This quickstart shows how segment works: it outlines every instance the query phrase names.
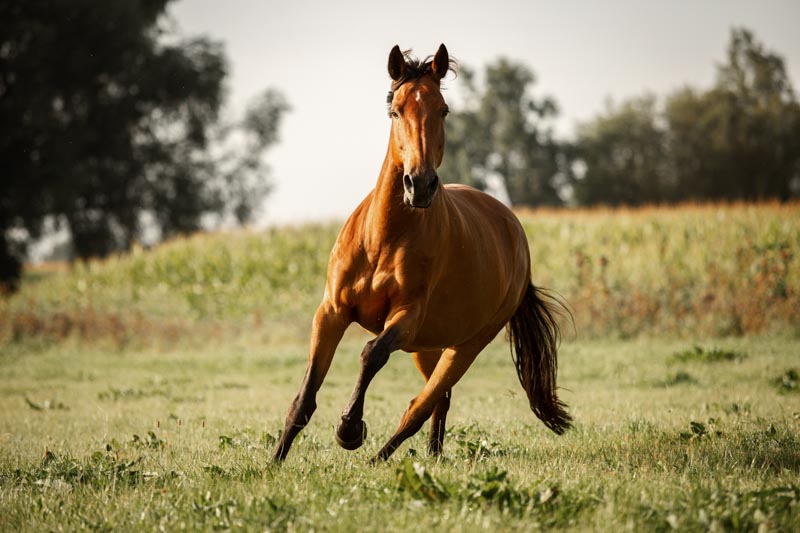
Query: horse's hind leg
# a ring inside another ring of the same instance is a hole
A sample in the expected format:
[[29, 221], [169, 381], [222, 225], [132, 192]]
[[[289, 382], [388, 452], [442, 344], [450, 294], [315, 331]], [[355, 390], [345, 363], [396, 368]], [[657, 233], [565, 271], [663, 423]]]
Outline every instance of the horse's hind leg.
[[452, 349], [448, 349], [443, 352], [430, 378], [420, 394], [411, 401], [395, 433], [375, 458], [386, 460], [403, 441], [417, 433], [424, 423], [432, 414], [437, 405], [444, 399], [446, 394], [456, 384], [491, 338], [491, 336], [488, 340], [472, 343]]
[[273, 461], [284, 461], [294, 439], [307, 424], [316, 408], [316, 395], [323, 382], [328, 371], [337, 346], [350, 323], [334, 312], [331, 306], [324, 301], [316, 312], [313, 323], [309, 358], [306, 372], [298, 393], [290, 407], [286, 418], [285, 427], [274, 453]]
[[[450, 406], [452, 389], [448, 389], [435, 406], [431, 416], [431, 425], [428, 449], [430, 455], [437, 456], [442, 452], [445, 433], [446, 416]], [[413, 354], [414, 361], [418, 369], [422, 374], [427, 382], [430, 378], [442, 354], [442, 350], [433, 350], [435, 351], [418, 352]]]

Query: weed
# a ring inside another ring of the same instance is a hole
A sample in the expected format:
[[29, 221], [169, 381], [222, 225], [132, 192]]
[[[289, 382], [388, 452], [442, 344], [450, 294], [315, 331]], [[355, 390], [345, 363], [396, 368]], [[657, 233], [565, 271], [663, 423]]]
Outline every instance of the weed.
[[40, 404], [33, 401], [26, 396], [25, 399], [26, 404], [32, 409], [36, 411], [51, 410], [68, 410], [69, 408], [62, 402], [55, 400], [45, 400]]
[[489, 457], [505, 455], [508, 451], [504, 449], [501, 445], [484, 434], [474, 426], [469, 426], [465, 427], [456, 427], [447, 432], [447, 437], [455, 442], [461, 452], [468, 458], [472, 460], [481, 460]]
[[778, 378], [773, 381], [779, 391], [783, 393], [794, 392], [800, 392], [800, 372], [793, 368], [787, 370]]
[[679, 433], [680, 439], [688, 441], [695, 441], [713, 436], [722, 436], [722, 432], [718, 430], [714, 430], [717, 420], [711, 417], [706, 424], [699, 422], [691, 421], [689, 431], [683, 431]]
[[143, 448], [147, 448], [155, 450], [160, 450], [166, 447], [166, 442], [158, 437], [155, 432], [150, 430], [145, 438], [140, 437], [138, 434], [134, 434], [131, 441], [131, 444], [136, 447]]
[[221, 467], [217, 465], [207, 465], [203, 467], [203, 471], [213, 477], [222, 478], [226, 478], [230, 477], [228, 471]]
[[58, 454], [51, 450], [47, 450], [39, 464], [24, 469], [18, 468], [11, 473], [7, 473], [1, 477], [9, 478], [15, 483], [25, 483], [44, 488], [54, 488], [64, 489], [78, 485], [87, 485], [97, 488], [108, 486], [129, 486], [138, 484], [145, 479], [145, 475], [138, 467], [142, 460], [142, 456], [126, 460], [122, 458], [108, 444], [105, 450], [92, 453], [87, 459], [79, 460], [65, 454]]
[[406, 457], [401, 463], [396, 471], [398, 490], [415, 499], [430, 501], [441, 501], [451, 498], [453, 489], [447, 484], [430, 475], [423, 465]]
[[192, 504], [192, 509], [200, 519], [200, 522], [214, 530], [228, 530], [234, 527], [242, 527], [243, 523], [239, 520], [235, 518], [235, 514], [240, 505], [236, 498], [232, 498], [212, 497], [211, 491], [208, 491], [196, 499]]
[[604, 500], [596, 494], [580, 494], [576, 491], [564, 494], [558, 484], [542, 483], [538, 486], [522, 487], [515, 485], [509, 478], [507, 471], [494, 466], [483, 472], [471, 476], [465, 485], [444, 481], [430, 474], [424, 466], [407, 457], [401, 462], [396, 471], [398, 482], [398, 490], [412, 498], [432, 503], [450, 501], [459, 502], [471, 508], [475, 506], [498, 508], [504, 515], [511, 514], [518, 517], [535, 518], [547, 527], [558, 527], [573, 523], [578, 512], [590, 509]]
[[98, 393], [98, 399], [103, 400], [109, 400], [113, 401], [128, 400], [145, 398], [157, 396], [164, 397], [168, 397], [167, 391], [163, 389], [134, 389], [132, 388], [120, 389], [113, 387], [109, 387], [108, 390]]
[[681, 370], [671, 375], [664, 381], [657, 384], [660, 386], [669, 387], [679, 385], [687, 385], [696, 384], [697, 380], [689, 373]]
[[792, 518], [800, 504], [800, 488], [796, 485], [784, 485], [748, 491], [732, 491], [721, 487], [699, 488], [683, 495], [676, 501], [666, 508], [658, 506], [649, 509], [642, 505], [637, 511], [637, 515], [646, 517], [647, 529], [662, 530], [676, 529], [681, 530], [744, 531], [795, 530], [797, 523], [792, 524]]
[[747, 357], [746, 353], [716, 348], [707, 349], [697, 345], [692, 348], [673, 354], [672, 360], [685, 363], [687, 362], [710, 363], [741, 360]]
[[225, 449], [238, 447], [238, 443], [236, 443], [232, 437], [225, 435], [219, 435], [219, 443], [218, 445], [221, 450], [225, 450]]
[[508, 509], [520, 514], [532, 505], [540, 505], [555, 501], [559, 492], [558, 486], [548, 486], [540, 491], [515, 487], [508, 478], [507, 472], [494, 466], [484, 473], [473, 476], [467, 484], [465, 497], [467, 501], [489, 505], [495, 505], [502, 509]]

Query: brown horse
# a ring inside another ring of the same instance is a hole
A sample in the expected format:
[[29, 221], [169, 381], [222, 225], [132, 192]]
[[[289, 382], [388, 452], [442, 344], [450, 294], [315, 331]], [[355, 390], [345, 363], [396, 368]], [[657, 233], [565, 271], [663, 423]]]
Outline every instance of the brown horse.
[[409, 351], [427, 383], [410, 403], [395, 433], [376, 456], [386, 460], [402, 442], [417, 432], [428, 418], [432, 418], [429, 451], [435, 455], [441, 453], [452, 389], [485, 346], [507, 325], [518, 375], [534, 413], [557, 435], [569, 428], [571, 419], [556, 394], [558, 326], [554, 318], [554, 301], [531, 284], [528, 240], [516, 216], [504, 205], [476, 189], [458, 185], [441, 186], [437, 172], [444, 154], [444, 123], [448, 110], [439, 85], [451, 66], [447, 50], [442, 44], [432, 60], [416, 61], [395, 46], [389, 55], [388, 68], [392, 83], [388, 99], [391, 128], [389, 145], [377, 185], [347, 220], [330, 254], [325, 295], [314, 317], [308, 365], [300, 390], [290, 407], [283, 432], [274, 454], [275, 461], [284, 460], [296, 435], [306, 426], [316, 407], [315, 400], [345, 329], [354, 321], [377, 336], [362, 350], [360, 371], [352, 397], [336, 429], [336, 442], [350, 451], [362, 445], [367, 431], [362, 418], [366, 389], [373, 378], [395, 350]]

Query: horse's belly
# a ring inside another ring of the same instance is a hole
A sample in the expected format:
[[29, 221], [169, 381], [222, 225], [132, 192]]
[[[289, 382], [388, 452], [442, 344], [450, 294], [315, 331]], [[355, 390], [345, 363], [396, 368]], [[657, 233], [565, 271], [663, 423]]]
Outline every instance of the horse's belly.
[[[485, 329], [494, 325], [498, 331], [510, 317], [496, 312], [501, 304], [496, 293], [490, 299], [477, 297], [465, 300], [458, 298], [455, 292], [436, 290], [414, 338], [408, 341], [401, 349], [411, 352], [415, 351], [439, 349], [460, 345], [470, 340]], [[354, 309], [354, 321], [366, 330], [376, 335], [383, 331], [386, 319], [391, 307], [390, 299], [373, 296], [361, 299]]]
[[480, 337], [494, 337], [503, 327], [515, 310], [516, 302], [512, 302], [507, 293], [495, 292], [490, 294], [474, 288], [462, 287], [459, 293], [444, 291], [436, 291], [432, 297], [425, 316], [413, 341], [409, 347], [411, 351], [445, 348], [462, 345]]

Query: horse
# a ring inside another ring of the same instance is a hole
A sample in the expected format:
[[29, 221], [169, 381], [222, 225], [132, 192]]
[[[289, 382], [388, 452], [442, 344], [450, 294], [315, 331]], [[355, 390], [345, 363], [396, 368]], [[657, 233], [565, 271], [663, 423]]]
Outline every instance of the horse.
[[512, 210], [478, 189], [456, 184], [442, 185], [437, 172], [444, 155], [447, 106], [441, 92], [441, 81], [454, 66], [443, 43], [432, 58], [418, 60], [394, 45], [387, 61], [392, 84], [387, 100], [391, 122], [389, 145], [376, 185], [345, 222], [330, 254], [324, 296], [313, 318], [309, 358], [298, 394], [291, 405], [272, 460], [284, 461], [295, 438], [308, 423], [316, 408], [316, 394], [322, 385], [343, 332], [354, 322], [376, 336], [363, 347], [355, 388], [335, 430], [336, 443], [349, 451], [361, 447], [368, 431], [362, 418], [366, 391], [372, 379], [396, 350], [408, 351], [426, 382], [420, 393], [411, 400], [395, 432], [373, 460], [385, 460], [431, 418], [428, 452], [433, 456], [442, 454], [446, 417], [452, 397], [452, 389], [487, 344], [506, 326], [516, 370], [534, 415], [558, 435], [571, 427], [571, 417], [556, 393], [559, 300], [532, 284], [530, 254], [526, 234]]

